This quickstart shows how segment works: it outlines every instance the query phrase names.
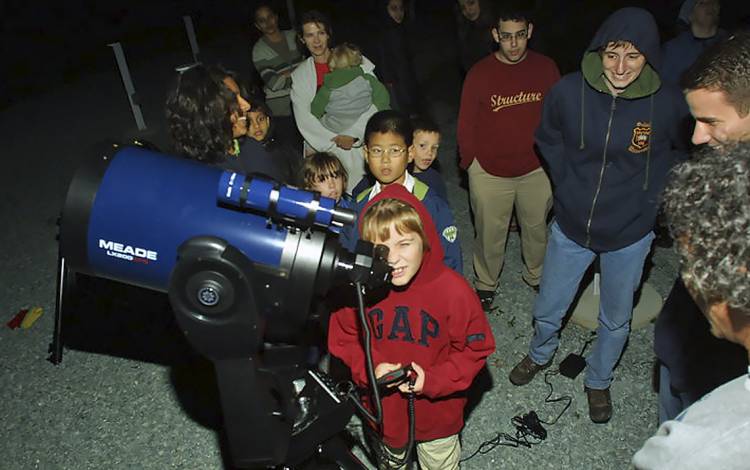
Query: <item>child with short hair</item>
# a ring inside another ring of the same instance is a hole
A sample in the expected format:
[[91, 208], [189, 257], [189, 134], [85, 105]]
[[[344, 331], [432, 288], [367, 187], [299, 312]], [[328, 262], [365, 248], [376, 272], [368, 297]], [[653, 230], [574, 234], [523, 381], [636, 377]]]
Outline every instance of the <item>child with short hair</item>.
[[246, 113], [247, 121], [247, 137], [262, 144], [271, 159], [255, 159], [247, 162], [248, 166], [256, 173], [268, 176], [281, 183], [294, 185], [298, 182], [297, 178], [302, 158], [300, 151], [296, 151], [288, 144], [276, 138], [274, 122], [271, 110], [265, 102], [258, 98], [252, 96], [248, 101], [251, 109]]
[[331, 71], [324, 76], [323, 84], [318, 90], [310, 105], [312, 114], [318, 118], [325, 128], [333, 132], [339, 133], [348, 130], [373, 104], [379, 110], [390, 109], [390, 98], [387, 89], [375, 76], [369, 73], [365, 73], [361, 66], [362, 62], [362, 55], [358, 47], [351, 44], [345, 43], [333, 48], [328, 63]]
[[[326, 152], [318, 152], [305, 157], [302, 166], [300, 179], [302, 183], [303, 189], [319, 192], [322, 196], [334, 199], [338, 207], [354, 210], [355, 206], [352, 197], [345, 190], [348, 180], [348, 175], [341, 161], [333, 154]], [[356, 238], [352, 241], [353, 234], [356, 230], [356, 227], [346, 226], [340, 230], [339, 240], [342, 246], [353, 247], [356, 242]]]
[[304, 189], [320, 192], [322, 196], [331, 198], [336, 200], [337, 204], [341, 202], [347, 207], [351, 207], [351, 197], [343, 191], [347, 184], [348, 174], [338, 158], [334, 155], [327, 152], [318, 152], [305, 157], [302, 165], [301, 178]]
[[441, 138], [440, 129], [434, 121], [424, 116], [416, 116], [412, 118], [412, 125], [414, 132], [413, 142], [414, 152], [413, 172], [415, 177], [426, 184], [447, 202], [447, 189], [444, 180], [436, 168], [438, 166], [436, 160]]
[[[457, 272], [463, 275], [463, 265], [460, 244], [458, 240], [458, 232], [451, 209], [447, 202], [428, 186], [411, 175], [407, 170], [408, 164], [412, 162], [414, 154], [412, 125], [407, 117], [398, 111], [389, 110], [376, 113], [369, 120], [365, 128], [363, 153], [370, 172], [375, 179], [374, 185], [354, 195], [355, 210], [360, 214], [366, 203], [376, 196], [382, 189], [393, 184], [403, 185], [423, 203], [437, 226], [445, 256], [445, 264]], [[356, 243], [357, 232], [353, 231], [353, 242]], [[346, 248], [353, 249], [353, 245]]]
[[[391, 287], [383, 298], [369, 308], [365, 316], [372, 321], [372, 357], [376, 378], [409, 364], [415, 373], [413, 385], [405, 383], [390, 388], [395, 392], [382, 396], [382, 424], [379, 437], [385, 445], [379, 459], [379, 468], [394, 466], [389, 457], [403, 458], [408, 440], [407, 394], [414, 393], [416, 455], [423, 469], [457, 469], [461, 451], [458, 435], [462, 428], [468, 388], [495, 348], [493, 333], [475, 293], [466, 280], [443, 264], [443, 252], [437, 231], [427, 208], [402, 185], [389, 185], [367, 203], [359, 225], [362, 239], [389, 247], [388, 262], [393, 269]], [[365, 387], [368, 383], [360, 324], [352, 307], [345, 307], [332, 314], [329, 326], [328, 350], [350, 367], [355, 384]]]

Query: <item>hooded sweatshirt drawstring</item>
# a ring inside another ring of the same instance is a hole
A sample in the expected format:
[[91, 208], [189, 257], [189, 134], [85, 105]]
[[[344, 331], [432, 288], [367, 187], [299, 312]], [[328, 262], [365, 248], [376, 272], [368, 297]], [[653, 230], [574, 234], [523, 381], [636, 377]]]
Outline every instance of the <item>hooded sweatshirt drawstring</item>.
[[581, 74], [581, 88], [580, 93], [581, 97], [580, 130], [580, 139], [579, 150], [585, 150], [584, 131], [584, 112], [585, 108], [584, 104], [585, 78], [583, 74]]
[[643, 186], [643, 190], [646, 191], [648, 190], [649, 181], [650, 165], [650, 160], [653, 138], [654, 140], [654, 94], [650, 94], [650, 108], [649, 121], [651, 125], [651, 132], [648, 145], [645, 172], [645, 177]]
[[[541, 123], [535, 134], [535, 142], [548, 167], [553, 188], [556, 222], [565, 236], [582, 246], [598, 252], [618, 250], [639, 240], [652, 229], [658, 208], [659, 193], [673, 164], [684, 157], [681, 122], [689, 115], [682, 91], [669, 83], [662, 83], [658, 72], [661, 64], [658, 28], [652, 15], [644, 9], [628, 7], [614, 12], [600, 27], [582, 57], [580, 71], [566, 75], [553, 87], [545, 98]], [[600, 51], [613, 41], [627, 41], [646, 58], [642, 68], [627, 67], [631, 80], [626, 87], [616, 90], [616, 110], [612, 109], [612, 90]]]

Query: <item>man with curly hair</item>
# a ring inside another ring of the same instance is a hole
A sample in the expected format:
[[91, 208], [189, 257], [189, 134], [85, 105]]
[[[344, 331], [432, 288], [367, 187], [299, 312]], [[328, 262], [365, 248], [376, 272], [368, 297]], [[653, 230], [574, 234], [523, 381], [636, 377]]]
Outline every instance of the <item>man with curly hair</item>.
[[[707, 393], [745, 369], [748, 364], [747, 355], [743, 349], [733, 344], [718, 340], [709, 334], [706, 321], [680, 279], [678, 278], [656, 322], [654, 337], [654, 348], [659, 361], [659, 423], [675, 418], [680, 412]], [[684, 75], [681, 84], [692, 114], [696, 121], [692, 142], [697, 145], [705, 144], [720, 151], [727, 151], [735, 142], [750, 141], [750, 33], [738, 34], [706, 51]]]
[[[708, 320], [712, 335], [741, 345], [750, 355], [750, 218], [750, 143], [744, 143], [724, 150], [708, 149], [692, 160], [678, 166], [665, 192], [665, 210], [682, 264], [681, 276], [690, 294]], [[689, 407], [674, 420], [666, 421], [634, 456], [633, 465], [639, 469], [662, 468], [747, 468], [750, 452], [750, 371], [719, 387]]]

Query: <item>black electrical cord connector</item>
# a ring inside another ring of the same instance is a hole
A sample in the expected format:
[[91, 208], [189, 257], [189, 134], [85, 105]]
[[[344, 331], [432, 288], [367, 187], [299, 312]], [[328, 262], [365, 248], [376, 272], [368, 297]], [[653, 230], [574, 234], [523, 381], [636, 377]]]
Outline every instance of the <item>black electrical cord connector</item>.
[[363, 348], [365, 356], [365, 367], [371, 392], [373, 396], [373, 404], [375, 411], [374, 415], [362, 404], [356, 394], [357, 387], [353, 386], [350, 387], [349, 397], [358, 410], [368, 419], [376, 425], [381, 425], [382, 421], [382, 407], [379, 390], [376, 381], [372, 359], [371, 342], [371, 332], [365, 314], [363, 291], [364, 288], [360, 282], [355, 282], [355, 288], [357, 293], [358, 311], [358, 316], [359, 320], [362, 325], [363, 337]]
[[[466, 462], [479, 454], [486, 454], [501, 446], [517, 448], [522, 447], [530, 448], [544, 441], [547, 436], [547, 432], [543, 425], [554, 425], [570, 407], [573, 399], [569, 394], [552, 398], [554, 390], [550, 378], [560, 374], [559, 368], [545, 372], [544, 381], [549, 389], [544, 401], [545, 404], [556, 403], [565, 403], [559, 414], [549, 421], [541, 420], [533, 410], [525, 414], [515, 416], [510, 420], [516, 430], [515, 435], [498, 432], [493, 438], [483, 442], [478, 447], [472, 454], [465, 458], [460, 460], [460, 463]], [[583, 346], [579, 356], [583, 356], [586, 349], [596, 336], [593, 333]]]

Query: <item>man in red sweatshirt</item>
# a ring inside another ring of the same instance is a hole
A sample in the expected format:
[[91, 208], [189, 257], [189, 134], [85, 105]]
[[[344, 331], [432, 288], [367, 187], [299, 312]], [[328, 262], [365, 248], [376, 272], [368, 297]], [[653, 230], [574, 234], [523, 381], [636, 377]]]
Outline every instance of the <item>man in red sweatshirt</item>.
[[499, 13], [492, 34], [500, 48], [470, 68], [463, 86], [458, 122], [458, 143], [461, 156], [460, 166], [468, 171], [470, 199], [474, 216], [476, 233], [473, 252], [475, 287], [485, 309], [491, 308], [503, 262], [509, 223], [514, 205], [521, 233], [522, 251], [525, 267], [522, 277], [525, 283], [537, 290], [540, 281], [547, 237], [546, 219], [551, 203], [551, 190], [549, 181], [534, 150], [533, 134], [540, 120], [543, 97], [560, 76], [556, 64], [548, 57], [526, 49], [534, 26], [522, 12], [506, 9]]

